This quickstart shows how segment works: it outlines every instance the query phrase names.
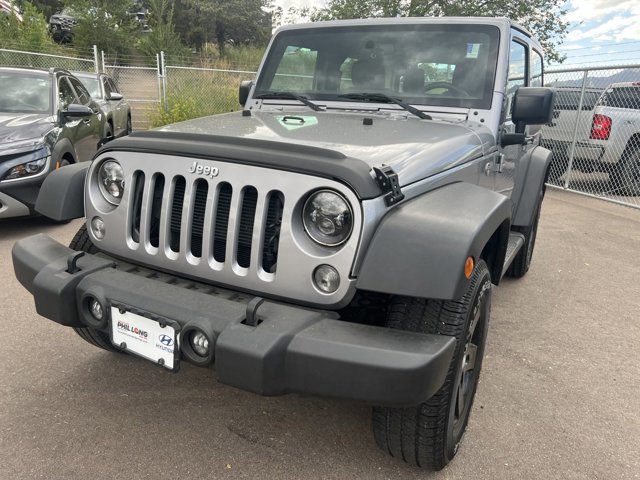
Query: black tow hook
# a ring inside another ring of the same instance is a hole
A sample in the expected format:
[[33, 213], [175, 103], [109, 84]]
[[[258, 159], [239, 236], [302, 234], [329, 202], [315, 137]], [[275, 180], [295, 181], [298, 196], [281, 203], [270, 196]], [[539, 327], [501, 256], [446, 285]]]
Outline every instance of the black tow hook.
[[78, 251], [70, 254], [67, 258], [67, 273], [73, 274], [81, 270], [77, 265], [78, 260], [85, 255], [85, 251]]
[[258, 316], [257, 311], [258, 309], [264, 301], [264, 298], [260, 297], [255, 297], [247, 304], [246, 315], [246, 319], [242, 323], [253, 327], [257, 327], [261, 322]]

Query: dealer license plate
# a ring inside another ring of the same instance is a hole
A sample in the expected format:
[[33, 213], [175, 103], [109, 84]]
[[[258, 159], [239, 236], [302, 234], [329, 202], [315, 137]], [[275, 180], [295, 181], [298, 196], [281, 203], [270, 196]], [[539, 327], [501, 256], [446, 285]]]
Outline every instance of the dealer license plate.
[[111, 306], [111, 331], [113, 344], [128, 351], [154, 362], [170, 370], [174, 370], [177, 366], [177, 333], [176, 328], [168, 323], [160, 322], [126, 310]]

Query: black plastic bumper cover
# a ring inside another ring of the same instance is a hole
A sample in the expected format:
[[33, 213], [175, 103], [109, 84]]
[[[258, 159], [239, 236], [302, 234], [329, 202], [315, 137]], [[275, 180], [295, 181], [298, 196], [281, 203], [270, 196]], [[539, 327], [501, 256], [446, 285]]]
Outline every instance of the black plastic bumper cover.
[[295, 392], [360, 400], [379, 405], [400, 406], [416, 405], [432, 396], [443, 384], [453, 353], [455, 340], [451, 337], [414, 333], [346, 322], [336, 319], [335, 313], [266, 301], [258, 308], [259, 324], [254, 327], [245, 324], [246, 302], [198, 292], [112, 268], [114, 263], [101, 257], [87, 254], [78, 260], [79, 272], [67, 273], [67, 257], [74, 251], [59, 244], [46, 235], [36, 235], [16, 242], [12, 253], [15, 272], [18, 279], [33, 295], [38, 313], [63, 325], [83, 327], [88, 324], [85, 318], [88, 314], [81, 299], [91, 295], [105, 302], [116, 302], [141, 308], [151, 313], [158, 312], [183, 326], [197, 322], [215, 333], [215, 367], [219, 380], [223, 383], [264, 395], [278, 395]]

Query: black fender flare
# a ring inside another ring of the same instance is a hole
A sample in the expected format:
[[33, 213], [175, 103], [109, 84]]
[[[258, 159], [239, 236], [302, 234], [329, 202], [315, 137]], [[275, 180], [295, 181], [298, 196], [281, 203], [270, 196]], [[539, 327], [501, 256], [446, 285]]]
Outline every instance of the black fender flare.
[[514, 190], [512, 196], [513, 204], [518, 206], [514, 212], [512, 222], [513, 226], [530, 226], [536, 213], [540, 190], [543, 189], [547, 178], [552, 156], [552, 152], [544, 147], [537, 146], [522, 157], [520, 161], [519, 172], [515, 182]]
[[469, 281], [464, 274], [465, 262], [470, 255], [476, 263], [487, 247], [494, 244], [492, 276], [493, 283], [498, 283], [506, 252], [511, 212], [511, 204], [508, 198], [498, 193], [472, 184], [460, 182], [444, 186], [399, 205], [388, 213], [381, 221], [366, 252], [356, 283], [356, 288], [392, 294], [448, 300], [460, 298], [466, 290]]
[[84, 217], [84, 192], [85, 180], [90, 162], [83, 162], [69, 165], [54, 171], [46, 177], [40, 189], [34, 210], [41, 214], [56, 221], [64, 221]]

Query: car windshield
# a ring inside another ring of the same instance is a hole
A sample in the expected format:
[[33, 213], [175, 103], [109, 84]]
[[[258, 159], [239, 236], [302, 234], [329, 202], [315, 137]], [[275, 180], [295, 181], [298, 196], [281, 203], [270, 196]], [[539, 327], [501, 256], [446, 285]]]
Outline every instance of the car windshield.
[[411, 104], [469, 108], [490, 108], [496, 67], [499, 38], [499, 29], [493, 26], [473, 25], [402, 24], [402, 25], [330, 27], [283, 31], [275, 38], [265, 65], [257, 82], [255, 95], [262, 95], [283, 91], [305, 96], [310, 100], [355, 101], [347, 94], [360, 93], [382, 93]]
[[91, 97], [95, 99], [101, 99], [102, 97], [98, 78], [88, 77], [77, 77], [85, 87], [88, 91]]
[[49, 77], [20, 72], [0, 72], [0, 111], [5, 112], [28, 113], [50, 113], [51, 88], [51, 83]]

